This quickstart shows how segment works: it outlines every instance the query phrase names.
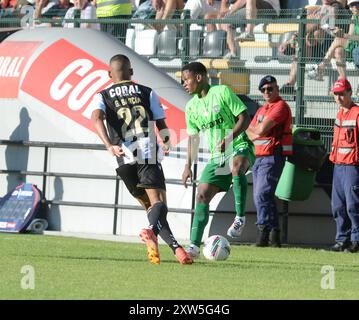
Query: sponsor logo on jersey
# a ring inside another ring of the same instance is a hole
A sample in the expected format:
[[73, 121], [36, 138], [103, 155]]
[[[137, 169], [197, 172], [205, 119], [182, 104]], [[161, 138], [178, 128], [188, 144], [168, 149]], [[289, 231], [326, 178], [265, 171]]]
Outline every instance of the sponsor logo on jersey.
[[220, 106], [216, 105], [217, 106], [213, 106], [212, 111], [214, 113], [218, 113], [220, 110]]
[[215, 120], [210, 122], [203, 125], [202, 124], [202, 129], [209, 129], [224, 122], [224, 120], [221, 116], [220, 118], [216, 119]]

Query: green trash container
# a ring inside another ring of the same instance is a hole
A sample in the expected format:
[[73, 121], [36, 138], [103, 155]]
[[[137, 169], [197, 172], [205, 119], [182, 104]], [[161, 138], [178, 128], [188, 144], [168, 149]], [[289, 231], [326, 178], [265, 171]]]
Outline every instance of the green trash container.
[[275, 195], [280, 199], [288, 201], [302, 201], [308, 199], [314, 187], [316, 173], [322, 165], [325, 159], [327, 153], [323, 142], [320, 137], [320, 133], [318, 129], [310, 128], [305, 128], [293, 127], [293, 155], [288, 157], [286, 161], [280, 178], [275, 193]]

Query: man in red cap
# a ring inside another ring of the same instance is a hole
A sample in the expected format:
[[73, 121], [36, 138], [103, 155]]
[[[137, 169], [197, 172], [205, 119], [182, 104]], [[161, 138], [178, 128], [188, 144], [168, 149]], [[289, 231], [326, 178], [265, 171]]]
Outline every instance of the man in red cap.
[[331, 249], [334, 251], [342, 251], [359, 252], [359, 147], [358, 143], [359, 135], [359, 108], [352, 100], [352, 87], [348, 80], [340, 77], [335, 83], [332, 89], [336, 102], [339, 107], [335, 122], [332, 149], [329, 159], [334, 163], [334, 168], [332, 190], [332, 198], [331, 203], [333, 215], [336, 223], [336, 243]]

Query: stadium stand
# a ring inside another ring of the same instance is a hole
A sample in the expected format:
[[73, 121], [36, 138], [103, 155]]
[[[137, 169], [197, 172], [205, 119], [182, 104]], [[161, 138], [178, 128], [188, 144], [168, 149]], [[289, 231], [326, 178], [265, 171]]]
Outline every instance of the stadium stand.
[[172, 58], [176, 57], [177, 53], [177, 41], [176, 30], [166, 29], [168, 30], [164, 30], [159, 34], [158, 41], [158, 48], [157, 52], [158, 56], [162, 58], [164, 57], [168, 58]]
[[226, 38], [226, 32], [222, 30], [216, 30], [214, 31], [206, 34], [204, 38], [203, 45], [203, 55], [207, 57], [218, 57], [223, 56], [225, 48]]

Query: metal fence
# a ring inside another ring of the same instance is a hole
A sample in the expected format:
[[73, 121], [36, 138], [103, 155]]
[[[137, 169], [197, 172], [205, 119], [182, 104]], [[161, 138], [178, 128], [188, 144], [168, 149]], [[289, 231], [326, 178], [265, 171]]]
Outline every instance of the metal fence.
[[[84, 22], [119, 26], [113, 35], [167, 73], [180, 82], [180, 70], [183, 65], [191, 61], [202, 61], [208, 68], [211, 84], [227, 84], [238, 94], [245, 94], [262, 104], [263, 100], [257, 88], [260, 78], [270, 73], [276, 77], [281, 88], [281, 95], [290, 104], [295, 124], [302, 127], [313, 127], [319, 129], [328, 151], [332, 142], [333, 126], [337, 107], [330, 92], [330, 88], [338, 76], [338, 71], [343, 70], [353, 86], [353, 101], [357, 100], [356, 95], [359, 91], [358, 72], [352, 60], [348, 59], [342, 63], [332, 54], [328, 59], [328, 50], [337, 38], [333, 36], [333, 31], [336, 26], [346, 31], [351, 22], [351, 15], [349, 11], [343, 11], [333, 17], [329, 15], [320, 16], [318, 7], [312, 9], [282, 10], [280, 16], [274, 18], [259, 10], [257, 19], [240, 21], [236, 18], [210, 19], [190, 19], [189, 12], [179, 12], [175, 18], [167, 20], [141, 19], [100, 19], [88, 20], [78, 19], [65, 21], [74, 22], [78, 26]], [[0, 14], [0, 28], [23, 27], [32, 27], [40, 25], [61, 25], [59, 19], [45, 18], [35, 20], [18, 12], [7, 12], [3, 10]], [[248, 22], [255, 24], [253, 41], [240, 42], [238, 38]], [[235, 56], [228, 57], [230, 37], [229, 32], [235, 45]], [[312, 27], [314, 31], [309, 32]], [[345, 46], [345, 41], [341, 44]]]
[[[22, 141], [0, 140], [0, 146], [31, 148], [44, 148], [43, 159], [43, 169], [39, 171], [27, 170], [0, 169], [0, 174], [20, 176], [22, 181], [26, 181], [26, 176], [41, 176], [42, 184], [41, 190], [43, 195], [42, 203], [46, 205], [72, 206], [79, 207], [104, 208], [113, 209], [113, 235], [117, 234], [117, 227], [118, 209], [137, 210], [141, 210], [141, 206], [131, 205], [124, 205], [119, 203], [119, 198], [120, 184], [121, 180], [119, 176], [114, 175], [69, 173], [70, 172], [56, 172], [49, 170], [49, 151], [54, 148], [61, 149], [92, 150], [107, 150], [103, 145], [95, 144], [65, 143], [44, 142], [36, 141]], [[115, 184], [114, 186], [113, 203], [88, 202], [72, 201], [64, 201], [60, 199], [49, 199], [47, 196], [47, 181], [49, 177], [71, 178], [78, 179], [92, 179], [100, 181], [103, 180], [113, 180]], [[195, 194], [197, 181], [196, 180], [197, 164], [195, 164], [194, 171], [194, 179], [192, 185], [192, 202], [191, 209], [169, 208], [169, 211], [189, 214], [193, 214]], [[181, 185], [183, 182], [179, 179], [166, 179], [167, 184]], [[183, 152], [183, 148], [178, 147], [174, 150], [175, 152], [172, 156], [177, 158], [179, 153]]]

